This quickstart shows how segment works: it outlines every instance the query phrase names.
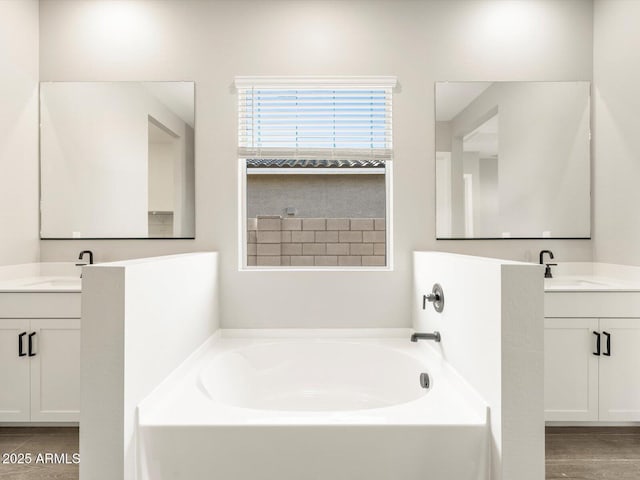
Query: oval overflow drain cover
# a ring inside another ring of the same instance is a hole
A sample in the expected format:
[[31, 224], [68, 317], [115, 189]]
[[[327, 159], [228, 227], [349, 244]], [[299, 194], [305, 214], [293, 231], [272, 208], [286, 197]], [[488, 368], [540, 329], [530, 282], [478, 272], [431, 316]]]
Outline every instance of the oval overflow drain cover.
[[428, 373], [421, 373], [420, 376], [420, 384], [422, 388], [428, 389], [430, 386], [430, 379]]

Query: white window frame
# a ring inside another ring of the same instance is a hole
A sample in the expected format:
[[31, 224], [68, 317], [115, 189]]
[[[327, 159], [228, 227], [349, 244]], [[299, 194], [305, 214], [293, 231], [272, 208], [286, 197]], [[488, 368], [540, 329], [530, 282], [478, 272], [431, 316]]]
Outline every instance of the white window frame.
[[[380, 169], [366, 168], [359, 169], [339, 168], [274, 168], [252, 169], [256, 171], [250, 174], [376, 174], [385, 176], [385, 231], [386, 265], [380, 266], [247, 266], [247, 161], [250, 157], [239, 155], [238, 166], [238, 270], [242, 272], [262, 272], [267, 271], [286, 272], [297, 271], [374, 272], [389, 272], [394, 270], [393, 239], [393, 158], [386, 159], [383, 174]], [[321, 88], [328, 88], [338, 86], [396, 87], [396, 78], [391, 76], [367, 77], [357, 77], [236, 77], [235, 84], [237, 89], [249, 86], [295, 86], [306, 85]]]

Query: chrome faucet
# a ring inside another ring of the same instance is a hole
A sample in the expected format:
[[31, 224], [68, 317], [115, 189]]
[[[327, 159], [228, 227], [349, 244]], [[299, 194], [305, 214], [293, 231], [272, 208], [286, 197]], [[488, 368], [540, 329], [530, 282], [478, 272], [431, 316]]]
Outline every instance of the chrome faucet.
[[441, 337], [440, 332], [436, 331], [433, 333], [413, 333], [410, 338], [411, 342], [416, 342], [420, 339], [429, 340], [433, 340], [436, 342], [441, 342]]
[[554, 257], [553, 253], [549, 250], [541, 250], [539, 254], [539, 261], [540, 265], [546, 265], [545, 270], [544, 277], [547, 278], [552, 278], [551, 266], [555, 266], [558, 264], [556, 263], [544, 263], [543, 260], [544, 254], [547, 253], [552, 261]]

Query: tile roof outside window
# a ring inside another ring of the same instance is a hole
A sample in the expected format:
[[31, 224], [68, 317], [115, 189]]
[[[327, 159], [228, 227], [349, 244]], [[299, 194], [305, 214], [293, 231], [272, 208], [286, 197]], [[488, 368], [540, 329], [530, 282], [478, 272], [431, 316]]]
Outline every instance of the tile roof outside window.
[[385, 165], [384, 160], [321, 160], [299, 159], [249, 159], [246, 161], [247, 168], [377, 168], [384, 169]]

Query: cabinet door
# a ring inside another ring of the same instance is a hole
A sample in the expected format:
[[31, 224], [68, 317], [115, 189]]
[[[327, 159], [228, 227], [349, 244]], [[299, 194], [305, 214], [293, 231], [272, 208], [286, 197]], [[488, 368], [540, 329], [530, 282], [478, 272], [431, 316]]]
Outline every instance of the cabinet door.
[[[600, 357], [599, 372], [600, 391], [599, 404], [599, 420], [604, 421], [640, 421], [640, 319], [626, 318], [612, 319], [600, 319], [600, 330], [603, 334], [603, 353], [611, 353]], [[605, 332], [610, 335], [610, 352], [607, 349]]]
[[545, 318], [544, 347], [545, 421], [598, 421], [598, 357], [594, 355], [597, 337], [593, 332], [598, 330], [598, 319], [590, 318]]
[[34, 352], [35, 356], [31, 357], [31, 421], [79, 421], [80, 393], [80, 319], [31, 319], [31, 331], [36, 333], [33, 339]]
[[0, 422], [20, 422], [29, 421], [30, 417], [29, 408], [30, 408], [29, 395], [30, 386], [29, 381], [29, 359], [27, 355], [19, 357], [19, 344], [20, 334], [25, 333], [22, 337], [23, 351], [27, 353], [27, 336], [29, 332], [29, 319], [0, 319]]

